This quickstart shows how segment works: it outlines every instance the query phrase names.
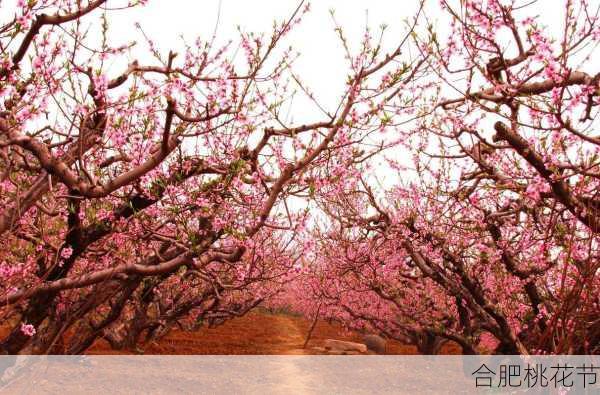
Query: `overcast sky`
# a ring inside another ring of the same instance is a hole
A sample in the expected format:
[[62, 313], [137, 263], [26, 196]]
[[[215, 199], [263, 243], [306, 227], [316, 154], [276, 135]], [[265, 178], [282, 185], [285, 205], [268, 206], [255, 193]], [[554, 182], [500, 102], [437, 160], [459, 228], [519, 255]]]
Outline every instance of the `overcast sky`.
[[[129, 59], [120, 59], [110, 74], [116, 75], [126, 67], [128, 62], [137, 59], [143, 64], [156, 63], [149, 55], [142, 36], [134, 26], [139, 22], [144, 31], [155, 43], [164, 56], [172, 49], [178, 51], [181, 47], [180, 35], [192, 43], [198, 35], [202, 40], [210, 40], [216, 27], [217, 43], [223, 43], [229, 40], [238, 41], [237, 25], [245, 31], [271, 33], [274, 20], [282, 21], [290, 16], [299, 4], [299, 0], [150, 0], [146, 6], [124, 11], [109, 12], [110, 32], [115, 44], [136, 41], [142, 44], [132, 51]], [[406, 32], [405, 20], [415, 15], [419, 2], [414, 0], [312, 0], [311, 10], [283, 44], [301, 52], [301, 57], [296, 63], [294, 69], [314, 93], [319, 101], [329, 110], [334, 110], [343, 92], [348, 70], [342, 46], [334, 30], [334, 26], [329, 10], [335, 10], [335, 18], [344, 29], [346, 37], [355, 45], [361, 40], [366, 22], [375, 32], [382, 23], [388, 25], [384, 48], [389, 50], [395, 47]], [[537, 4], [529, 8], [528, 14], [540, 14], [548, 28], [560, 32], [562, 28], [562, 15], [564, 0], [538, 0]], [[292, 111], [294, 123], [310, 122], [322, 118], [315, 107], [306, 102], [295, 100]], [[440, 14], [438, 0], [427, 0], [426, 15], [429, 21], [435, 24], [442, 38], [447, 32], [445, 15]], [[0, 18], [11, 17], [14, 0], [0, 0]], [[108, 1], [109, 6], [115, 6], [125, 0]], [[89, 19], [96, 21], [98, 12]], [[600, 0], [588, 0], [594, 3]]]
[[[368, 15], [368, 23], [374, 30], [383, 23], [389, 25], [386, 43], [389, 48], [396, 44], [406, 29], [403, 20], [414, 15], [418, 6], [418, 0], [315, 0], [311, 2], [311, 12], [305, 17], [304, 21], [286, 41], [303, 54], [295, 69], [301, 72], [304, 79], [323, 100], [334, 102], [344, 82], [346, 72], [342, 49], [334, 30], [329, 10], [334, 8], [337, 21], [342, 25], [348, 38], [355, 43], [361, 38]], [[300, 1], [295, 0], [150, 0], [147, 6], [134, 9], [124, 13], [111, 13], [111, 28], [118, 37], [138, 38], [132, 24], [139, 22], [147, 34], [166, 52], [177, 45], [178, 36], [182, 35], [191, 41], [198, 36], [208, 40], [214, 31], [218, 15], [217, 37], [223, 42], [238, 37], [236, 29], [239, 24], [246, 31], [269, 32], [274, 20], [282, 20], [290, 16]], [[560, 31], [562, 23], [561, 11], [564, 0], [539, 0], [530, 10], [543, 16], [543, 22]], [[443, 37], [445, 24], [436, 0], [428, 0], [426, 14], [433, 23], [440, 22], [437, 27]], [[589, 0], [593, 3], [599, 0]]]
[[[389, 25], [386, 42], [389, 48], [398, 44], [401, 35], [406, 31], [403, 19], [412, 16], [416, 10], [418, 3], [412, 0], [372, 0], [368, 1], [354, 0], [318, 0], [311, 2], [311, 9], [302, 22], [284, 42], [303, 54], [294, 68], [320, 99], [334, 107], [344, 86], [347, 70], [342, 47], [336, 34], [329, 10], [334, 8], [336, 19], [343, 27], [348, 38], [355, 44], [361, 40], [368, 14], [369, 25], [375, 30], [383, 23]], [[281, 21], [289, 17], [301, 1], [295, 0], [266, 0], [258, 1], [236, 0], [151, 0], [147, 6], [122, 13], [111, 14], [113, 34], [119, 37], [139, 38], [132, 27], [135, 22], [139, 22], [145, 31], [165, 53], [178, 45], [178, 36], [182, 35], [191, 42], [198, 36], [207, 40], [212, 36], [218, 18], [217, 41], [238, 40], [237, 25], [241, 26], [243, 31], [270, 32], [274, 20]]]
[[[344, 90], [348, 70], [342, 46], [335, 32], [330, 10], [335, 10], [335, 18], [342, 27], [351, 44], [358, 44], [363, 36], [365, 24], [369, 25], [374, 33], [383, 24], [388, 26], [383, 48], [388, 52], [397, 46], [407, 30], [406, 20], [416, 15], [419, 4], [418, 0], [312, 0], [310, 11], [283, 44], [301, 52], [301, 57], [295, 64], [294, 69], [308, 86], [322, 105], [330, 111], [335, 109]], [[274, 20], [281, 21], [287, 19], [300, 4], [300, 0], [150, 0], [147, 5], [123, 12], [110, 13], [112, 35], [117, 40], [144, 40], [134, 27], [134, 23], [140, 23], [146, 35], [153, 40], [164, 56], [171, 49], [178, 50], [181, 35], [189, 42], [193, 42], [198, 36], [204, 40], [210, 40], [216, 27], [217, 43], [223, 43], [229, 40], [238, 41], [238, 25], [245, 31], [271, 33]], [[528, 15], [541, 14], [543, 23], [560, 34], [562, 27], [562, 12], [565, 0], [540, 0], [526, 11]], [[291, 113], [290, 125], [322, 120], [323, 115], [307, 100], [300, 97], [294, 99]], [[426, 0], [425, 16], [428, 21], [434, 24], [442, 41], [447, 34], [447, 14], [439, 12], [439, 0]], [[382, 156], [375, 162], [378, 180], [390, 186], [396, 183], [401, 175], [390, 170]], [[145, 45], [141, 45], [132, 55], [143, 63], [147, 52]], [[395, 151], [386, 153], [409, 164], [406, 152]], [[425, 21], [421, 19], [422, 29]], [[593, 3], [600, 0], [589, 0]]]
[[[334, 9], [337, 21], [344, 28], [346, 36], [354, 44], [360, 42], [367, 21], [374, 31], [382, 24], [388, 25], [384, 48], [393, 49], [406, 31], [405, 20], [415, 15], [419, 2], [414, 0], [312, 0], [310, 11], [303, 21], [284, 42], [303, 54], [295, 65], [295, 69], [325, 106], [335, 108], [343, 88], [348, 69], [344, 57], [343, 49], [335, 32], [329, 10]], [[134, 26], [139, 22], [146, 34], [153, 39], [163, 54], [180, 46], [182, 36], [191, 42], [198, 36], [205, 40], [210, 40], [216, 25], [217, 43], [223, 43], [231, 39], [236, 42], [239, 37], [237, 30], [238, 24], [245, 31], [270, 33], [274, 19], [280, 21], [288, 18], [300, 3], [300, 0], [149, 0], [146, 6], [124, 11], [114, 11], [109, 13], [111, 35], [117, 42], [144, 41]], [[565, 0], [539, 0], [526, 12], [541, 14], [543, 23], [560, 33], [562, 27], [562, 11]], [[439, 0], [427, 0], [426, 15], [429, 21], [435, 24], [442, 38], [446, 31], [445, 15], [439, 13]], [[0, 19], [12, 18], [15, 0], [0, 0]], [[145, 45], [140, 45], [131, 55], [142, 63], [151, 62]], [[118, 73], [131, 59], [122, 59], [124, 64], [116, 64], [114, 72]], [[123, 4], [124, 0], [113, 0], [108, 2], [109, 8]], [[90, 16], [90, 20], [97, 21], [97, 12]], [[589, 0], [590, 4], [596, 3], [600, 0]]]

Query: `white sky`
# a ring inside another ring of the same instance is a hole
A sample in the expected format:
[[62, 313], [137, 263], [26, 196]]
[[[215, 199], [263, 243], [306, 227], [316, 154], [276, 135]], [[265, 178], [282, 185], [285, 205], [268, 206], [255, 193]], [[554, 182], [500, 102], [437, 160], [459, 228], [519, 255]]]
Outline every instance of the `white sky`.
[[[334, 8], [337, 21], [342, 25], [348, 38], [355, 44], [361, 39], [368, 13], [368, 22], [374, 33], [381, 24], [388, 24], [387, 38], [384, 42], [390, 48], [397, 44], [405, 29], [404, 20], [414, 15], [418, 6], [418, 0], [312, 0], [309, 12], [302, 23], [285, 42], [303, 54], [296, 68], [318, 96], [327, 101], [335, 101], [344, 83], [346, 67], [342, 48], [334, 30], [329, 10]], [[301, 0], [150, 0], [147, 6], [110, 14], [111, 29], [116, 38], [141, 39], [132, 25], [138, 21], [145, 31], [166, 54], [169, 49], [177, 48], [180, 34], [191, 42], [198, 36], [208, 41], [214, 31], [220, 6], [220, 16], [217, 31], [217, 42], [238, 39], [237, 26], [241, 26], [243, 30], [269, 33], [274, 20], [280, 21], [289, 17]], [[565, 0], [539, 0], [527, 12], [540, 13], [542, 22], [548, 24], [550, 29], [560, 31], [562, 27], [562, 16]], [[439, 11], [438, 0], [427, 0], [426, 16], [433, 22], [443, 17]], [[443, 37], [445, 30], [445, 23], [439, 23], [437, 27]], [[589, 0], [591, 6], [600, 0]]]
[[[220, 10], [219, 24], [217, 30], [217, 43], [238, 38], [237, 29], [238, 24], [246, 31], [270, 33], [273, 20], [288, 19], [301, 0], [149, 0], [147, 5], [123, 11], [113, 11], [109, 13], [110, 28], [113, 38], [121, 42], [136, 40], [142, 44], [143, 39], [133, 26], [138, 21], [145, 31], [166, 54], [171, 49], [178, 47], [180, 34], [190, 41], [199, 36], [207, 41], [212, 36]], [[333, 27], [329, 11], [334, 8], [337, 21], [342, 25], [348, 38], [356, 44], [361, 38], [367, 18], [374, 33], [381, 24], [388, 24], [387, 40], [383, 42], [391, 49], [405, 31], [404, 19], [415, 15], [419, 0], [307, 0], [312, 7], [302, 23], [285, 42], [301, 52], [302, 57], [297, 67], [306, 81], [323, 100], [336, 99], [344, 81], [346, 69], [342, 49]], [[526, 14], [539, 14], [543, 23], [560, 34], [562, 27], [562, 15], [566, 0], [538, 0], [531, 6], [526, 8]], [[0, 0], [0, 21], [13, 18], [16, 0]], [[434, 23], [443, 17], [439, 11], [439, 0], [426, 0], [426, 16]], [[108, 7], [121, 6], [126, 0], [109, 0]], [[446, 23], [439, 23], [436, 27], [443, 38]], [[143, 61], [144, 45], [139, 48], [139, 61]], [[99, 14], [96, 10], [89, 18], [96, 21]], [[600, 0], [587, 0], [592, 8]], [[528, 4], [531, 0], [517, 0], [517, 4]], [[450, 0], [457, 4], [460, 0]]]
[[[372, 35], [376, 37], [382, 24], [388, 25], [383, 46], [386, 53], [394, 50], [406, 33], [406, 20], [416, 14], [419, 3], [415, 0], [315, 0], [310, 2], [311, 10], [304, 16], [303, 20], [281, 44], [283, 48], [291, 46], [302, 55], [294, 64], [294, 71], [326, 109], [333, 113], [346, 87], [345, 82], [349, 71], [344, 50], [334, 27], [330, 11], [334, 9], [336, 22], [341, 25], [350, 45], [358, 45], [362, 39], [366, 24], [370, 25]], [[147, 5], [122, 12], [109, 12], [109, 22], [111, 37], [119, 44], [136, 40], [139, 44], [132, 57], [122, 64], [114, 65], [115, 76], [126, 67], [126, 63], [136, 59], [142, 64], [147, 63], [156, 64], [156, 60], [149, 57], [145, 40], [133, 25], [139, 22], [146, 36], [152, 39], [164, 57], [172, 48], [176, 53], [181, 45], [181, 35], [191, 44], [198, 36], [204, 41], [210, 40], [216, 27], [216, 44], [221, 44], [233, 39], [233, 50], [239, 41], [238, 25], [245, 32], [265, 33], [266, 41], [272, 31], [273, 22], [287, 20], [300, 3], [300, 0], [150, 0]], [[288, 121], [289, 125], [325, 120], [324, 115], [303, 94], [294, 98]], [[377, 160], [378, 178], [389, 185], [395, 184], [399, 175], [395, 172], [390, 172], [382, 156]], [[243, 61], [243, 53], [240, 49], [238, 56]], [[277, 59], [277, 52], [272, 58]]]
[[[372, 0], [368, 1], [354, 0], [317, 0], [311, 2], [311, 10], [305, 17], [302, 23], [284, 42], [303, 54], [295, 68], [316, 95], [326, 103], [335, 104], [343, 88], [347, 70], [342, 47], [335, 32], [329, 10], [335, 8], [335, 17], [343, 27], [347, 37], [355, 44], [362, 38], [368, 11], [369, 24], [375, 30], [383, 23], [389, 24], [387, 46], [397, 45], [404, 30], [402, 20], [413, 15], [418, 3], [414, 0]], [[269, 33], [274, 20], [282, 21], [290, 16], [300, 2], [296, 0], [261, 0], [255, 1], [239, 0], [151, 0], [147, 6], [131, 10], [126, 13], [114, 13], [111, 17], [113, 33], [117, 32], [125, 37], [132, 37], [134, 22], [139, 22], [146, 33], [165, 53], [178, 45], [178, 36], [182, 35], [191, 42], [199, 36], [207, 41], [213, 35], [221, 3], [219, 23], [217, 30], [217, 42], [225, 42], [230, 39], [238, 41], [237, 25], [241, 26], [244, 31], [262, 32]]]
[[[122, 44], [136, 40], [140, 44], [132, 53], [131, 58], [115, 64], [111, 74], [117, 75], [135, 58], [142, 64], [157, 64], [149, 55], [143, 37], [134, 26], [138, 21], [147, 35], [153, 40], [164, 56], [172, 49], [178, 51], [181, 47], [180, 35], [192, 43], [198, 36], [204, 40], [210, 40], [216, 27], [217, 39], [215, 47], [231, 39], [237, 44], [239, 37], [237, 30], [238, 25], [245, 31], [270, 34], [274, 20], [281, 21], [288, 18], [299, 4], [301, 0], [150, 0], [146, 6], [123, 11], [109, 11], [109, 26], [113, 44]], [[294, 69], [322, 104], [331, 111], [335, 108], [344, 89], [348, 69], [343, 50], [328, 10], [334, 9], [337, 22], [344, 28], [345, 35], [352, 44], [360, 43], [366, 22], [370, 26], [374, 35], [382, 23], [388, 25], [384, 47], [388, 51], [396, 46], [406, 31], [405, 19], [413, 17], [420, 2], [412, 0], [312, 0], [311, 9], [302, 22], [282, 44], [301, 52], [301, 57], [295, 64]], [[540, 0], [526, 11], [530, 14], [541, 13], [541, 20], [559, 35], [562, 28], [562, 14], [565, 0]], [[306, 100], [294, 100], [290, 124], [321, 120], [322, 116], [317, 109]], [[438, 0], [427, 0], [426, 15], [436, 26], [441, 39], [447, 32], [445, 16], [439, 12]], [[12, 8], [15, 0], [0, 0], [0, 20], [13, 15]], [[109, 6], [121, 5], [124, 0], [108, 1]], [[97, 22], [98, 12], [93, 12], [89, 19]], [[589, 0], [591, 6], [600, 0]], [[243, 57], [241, 50], [238, 56]]]

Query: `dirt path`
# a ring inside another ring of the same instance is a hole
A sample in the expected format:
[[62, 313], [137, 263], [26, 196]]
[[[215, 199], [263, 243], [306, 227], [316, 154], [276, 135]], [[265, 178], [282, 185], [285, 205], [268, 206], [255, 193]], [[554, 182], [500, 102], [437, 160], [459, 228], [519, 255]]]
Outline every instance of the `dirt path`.
[[[48, 361], [15, 382], [7, 393], [37, 394], [39, 386], [47, 389], [46, 393], [109, 394], [152, 393], [166, 393], [156, 388], [164, 388], [165, 383], [169, 383], [169, 392], [188, 393], [197, 393], [200, 387], [207, 393], [222, 393], [224, 382], [230, 390], [226, 393], [277, 394], [309, 394], [318, 393], [319, 383], [327, 381], [345, 389], [349, 384], [345, 381], [339, 381], [339, 364], [348, 363], [348, 369], [353, 368], [354, 358], [331, 356], [320, 360], [337, 362], [328, 369], [315, 368], [303, 355], [317, 353], [314, 347], [323, 345], [324, 340], [330, 338], [360, 342], [361, 337], [359, 333], [344, 330], [340, 325], [321, 320], [316, 324], [310, 343], [305, 350], [302, 346], [311, 323], [302, 317], [258, 311], [230, 321], [216, 328], [205, 328], [193, 333], [174, 331], [158, 342], [146, 346], [144, 354], [181, 355], [190, 355], [170, 360], [167, 365], [157, 363], [158, 359], [129, 356], [115, 360], [107, 358], [90, 360], [65, 359], [63, 365]], [[119, 351], [111, 350], [107, 343], [99, 341], [89, 350], [89, 354], [128, 354], [127, 350]], [[415, 348], [390, 341], [389, 354], [415, 354]], [[235, 371], [244, 371], [247, 375], [239, 376]], [[72, 377], [79, 377], [78, 383], [73, 383]], [[201, 359], [191, 355], [206, 355]], [[332, 393], [344, 393], [349, 392], [339, 390]], [[233, 358], [222, 355], [243, 356]]]
[[[279, 359], [274, 363], [276, 371], [271, 373], [279, 376], [281, 384], [278, 389], [282, 393], [307, 394], [311, 394], [309, 383], [311, 382], [312, 378], [307, 376], [306, 372], [302, 371], [298, 366], [295, 358], [288, 357]], [[310, 353], [305, 349], [301, 348], [306, 336], [302, 333], [297, 324], [291, 317], [280, 315], [276, 321], [278, 332], [286, 334], [286, 344], [289, 348], [282, 353], [285, 355], [305, 355]]]
[[302, 333], [297, 324], [291, 317], [285, 316], [279, 316], [277, 321], [279, 332], [287, 334], [286, 344], [289, 345], [289, 349], [285, 350], [284, 355], [304, 355], [308, 354], [307, 349], [303, 349], [302, 346], [304, 343], [306, 334]]
[[[196, 332], [185, 332], [174, 330], [156, 343], [147, 344], [144, 348], [145, 354], [180, 355], [293, 355], [316, 354], [314, 347], [321, 347], [324, 341], [328, 338], [361, 342], [362, 335], [356, 332], [347, 331], [338, 324], [320, 320], [315, 327], [311, 339], [306, 349], [302, 348], [311, 322], [302, 317], [286, 314], [275, 314], [264, 311], [256, 311], [229, 321], [215, 328], [203, 328]], [[130, 354], [127, 350], [118, 351], [112, 350], [106, 341], [100, 340], [87, 352], [91, 354]], [[396, 342], [390, 340], [388, 347], [388, 354], [417, 354], [416, 348]], [[457, 350], [449, 349], [445, 353], [454, 354], [459, 352], [458, 347]]]

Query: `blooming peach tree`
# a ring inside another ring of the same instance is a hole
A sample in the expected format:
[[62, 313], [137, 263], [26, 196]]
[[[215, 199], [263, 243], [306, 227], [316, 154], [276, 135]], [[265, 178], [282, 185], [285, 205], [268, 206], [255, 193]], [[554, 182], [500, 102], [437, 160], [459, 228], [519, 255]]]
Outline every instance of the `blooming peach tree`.
[[432, 27], [424, 37], [415, 38], [438, 85], [422, 95], [420, 111], [425, 115], [412, 125], [396, 128], [401, 141], [398, 152], [411, 155], [411, 164], [391, 157], [391, 167], [398, 169], [402, 182], [389, 188], [377, 188], [365, 169], [351, 188], [322, 193], [319, 201], [332, 220], [315, 233], [314, 260], [306, 267], [303, 282], [296, 285], [298, 295], [311, 294], [310, 311], [341, 319], [351, 326], [373, 330], [420, 347], [421, 351], [435, 353], [443, 341], [456, 341], [466, 353], [598, 353], [600, 341], [600, 195], [600, 143], [597, 118], [600, 92], [600, 75], [596, 64], [600, 37], [599, 4], [586, 1], [561, 1], [564, 18], [556, 35], [535, 15], [538, 5], [517, 1], [484, 0], [440, 1], [450, 23], [450, 33], [446, 39]]
[[[42, 0], [16, 2], [15, 13], [0, 21], [0, 238], [1, 352], [6, 353], [82, 353], [101, 337], [117, 348], [134, 349], [176, 327], [189, 331], [216, 325], [264, 303], [286, 303], [312, 317], [324, 316], [415, 345], [424, 353], [437, 353], [444, 342], [455, 341], [465, 353], [597, 353], [600, 342], [600, 225], [598, 108], [600, 92], [600, 75], [593, 61], [600, 39], [600, 5], [588, 0], [567, 0], [561, 3], [563, 19], [556, 34], [536, 14], [536, 5], [514, 0], [476, 0], [425, 2], [391, 51], [383, 50], [384, 30], [376, 36], [367, 28], [356, 50], [340, 25], [335, 27], [348, 64], [346, 84], [334, 108], [320, 102], [296, 71], [297, 53], [284, 44], [309, 7], [302, 2], [289, 18], [275, 24], [269, 35], [240, 32], [239, 38], [219, 46], [214, 39], [183, 42], [181, 50], [162, 53], [148, 37], [145, 44], [112, 44], [110, 16], [145, 2]], [[315, 112], [291, 123], [287, 116], [292, 98], [302, 95]], [[395, 186], [378, 182], [383, 157], [386, 171], [399, 174]], [[441, 29], [428, 23], [428, 6], [442, 7]], [[142, 46], [146, 55], [130, 61]]]
[[[218, 47], [214, 39], [185, 42], [182, 51], [163, 53], [148, 38], [145, 56], [117, 70], [109, 65], [127, 58], [142, 44], [112, 45], [110, 37], [111, 15], [144, 2], [49, 0], [19, 1], [12, 15], [0, 25], [0, 233], [3, 246], [0, 256], [0, 311], [2, 326], [0, 349], [3, 353], [82, 353], [101, 337], [114, 347], [134, 349], [146, 341], [161, 337], [174, 327], [190, 330], [213, 325], [243, 314], [281, 290], [281, 285], [297, 272], [309, 213], [288, 201], [311, 199], [317, 189], [345, 182], [359, 163], [383, 148], [369, 139], [387, 125], [385, 107], [405, 82], [417, 76], [424, 62], [399, 61], [404, 43], [386, 53], [367, 32], [357, 53], [348, 50], [348, 79], [336, 108], [321, 105], [293, 69], [297, 53], [282, 44], [309, 7], [302, 2], [288, 20], [276, 23], [270, 35], [241, 32], [239, 39]], [[320, 117], [291, 125], [283, 114], [293, 95], [305, 94]]]

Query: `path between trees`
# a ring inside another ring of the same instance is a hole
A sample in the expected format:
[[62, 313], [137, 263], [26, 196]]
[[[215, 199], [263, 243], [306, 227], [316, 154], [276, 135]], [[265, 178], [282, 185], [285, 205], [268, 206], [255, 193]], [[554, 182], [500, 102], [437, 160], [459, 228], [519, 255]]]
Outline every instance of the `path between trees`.
[[[311, 347], [319, 345], [326, 339], [330, 338], [355, 341], [360, 341], [360, 334], [345, 330], [339, 324], [319, 321], [312, 334], [311, 341], [306, 349], [302, 349], [311, 322], [302, 317], [288, 314], [262, 312], [250, 312], [245, 316], [231, 320], [215, 328], [203, 328], [196, 332], [183, 332], [175, 329], [163, 339], [145, 346], [145, 354], [217, 354], [221, 355], [230, 354], [244, 355], [253, 354], [301, 355], [316, 353]], [[127, 351], [111, 350], [107, 342], [99, 341], [89, 350], [89, 354], [129, 354]]]

